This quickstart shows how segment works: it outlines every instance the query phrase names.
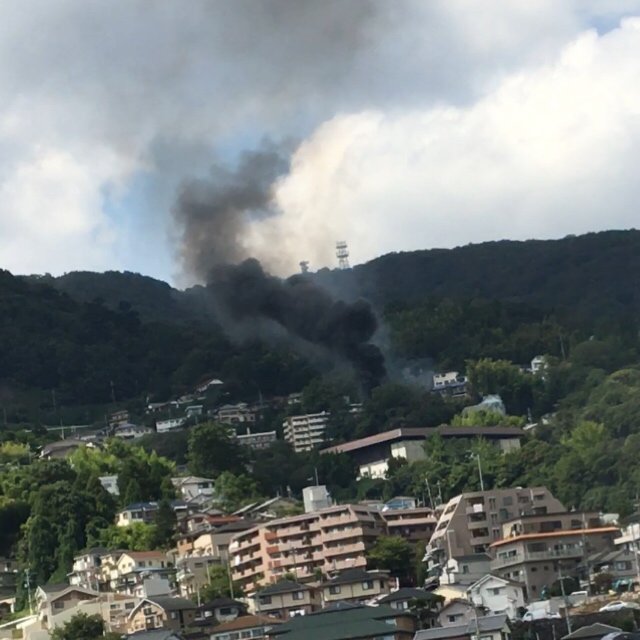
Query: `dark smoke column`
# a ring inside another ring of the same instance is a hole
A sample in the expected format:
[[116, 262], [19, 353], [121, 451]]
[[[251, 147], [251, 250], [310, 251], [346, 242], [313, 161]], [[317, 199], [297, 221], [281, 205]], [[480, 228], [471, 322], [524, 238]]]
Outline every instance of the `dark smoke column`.
[[363, 301], [348, 303], [333, 300], [327, 292], [316, 285], [306, 276], [299, 275], [283, 280], [267, 274], [257, 260], [249, 259], [238, 265], [223, 265], [212, 268], [208, 283], [208, 289], [223, 312], [228, 314], [230, 321], [240, 321], [268, 319], [276, 323], [290, 334], [325, 349], [335, 357], [350, 364], [358, 375], [364, 392], [368, 394], [372, 388], [380, 384], [385, 375], [384, 359], [378, 348], [369, 342], [377, 328], [377, 321], [369, 304]]

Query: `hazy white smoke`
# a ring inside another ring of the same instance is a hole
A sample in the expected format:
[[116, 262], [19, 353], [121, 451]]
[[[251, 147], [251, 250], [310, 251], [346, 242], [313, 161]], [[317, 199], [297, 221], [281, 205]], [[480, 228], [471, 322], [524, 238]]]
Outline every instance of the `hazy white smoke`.
[[294, 271], [300, 259], [309, 259], [315, 268], [333, 262], [333, 244], [336, 238], [348, 238], [356, 261], [367, 259], [382, 252], [435, 246], [446, 247], [492, 239], [561, 236], [595, 229], [632, 227], [638, 225], [637, 204], [640, 198], [640, 185], [635, 174], [640, 152], [640, 19], [628, 19], [617, 29], [599, 37], [594, 30], [585, 33], [564, 48], [554, 62], [507, 77], [482, 99], [467, 107], [442, 107], [388, 112], [368, 111], [338, 116], [321, 125], [295, 152], [290, 173], [277, 184], [276, 199], [282, 214], [252, 226], [249, 247], [260, 259], [283, 272]]

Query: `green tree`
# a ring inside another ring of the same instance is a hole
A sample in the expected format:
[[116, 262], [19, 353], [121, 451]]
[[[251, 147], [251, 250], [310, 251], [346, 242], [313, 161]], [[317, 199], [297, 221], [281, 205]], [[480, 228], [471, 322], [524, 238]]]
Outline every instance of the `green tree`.
[[126, 526], [111, 525], [101, 531], [97, 543], [107, 548], [122, 549], [126, 549], [134, 551], [154, 550], [157, 539], [156, 526], [152, 524], [138, 523], [134, 523]]
[[209, 584], [201, 589], [200, 596], [203, 602], [207, 602], [217, 598], [224, 597], [243, 598], [243, 593], [241, 588], [238, 584], [233, 584], [233, 590], [228, 565], [215, 565], [210, 568], [209, 573]]
[[255, 500], [259, 497], [258, 486], [255, 480], [251, 477], [245, 474], [235, 475], [228, 471], [224, 471], [218, 476], [215, 482], [215, 491], [217, 499], [217, 503], [227, 512], [231, 512], [235, 511], [244, 505]]
[[411, 544], [406, 540], [399, 536], [380, 536], [374, 545], [367, 554], [368, 563], [374, 569], [389, 571], [391, 576], [410, 581], [415, 577], [414, 550]]
[[212, 423], [204, 423], [191, 429], [189, 434], [188, 457], [190, 470], [193, 474], [201, 476], [215, 478], [223, 472], [241, 473], [244, 469], [244, 453], [241, 446], [234, 438], [231, 430], [228, 426]]
[[164, 548], [171, 546], [176, 529], [177, 520], [176, 515], [169, 501], [164, 499], [159, 502], [157, 511], [154, 519], [155, 529], [154, 542], [154, 547]]
[[89, 615], [82, 613], [75, 615], [67, 622], [63, 626], [55, 628], [51, 633], [52, 640], [119, 640], [122, 636], [117, 633], [105, 633], [105, 628], [103, 619], [99, 614]]

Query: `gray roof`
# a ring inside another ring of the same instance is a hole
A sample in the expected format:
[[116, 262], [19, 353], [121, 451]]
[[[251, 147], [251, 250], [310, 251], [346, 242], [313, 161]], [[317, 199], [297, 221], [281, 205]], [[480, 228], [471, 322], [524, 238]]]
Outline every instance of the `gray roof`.
[[452, 558], [458, 562], [465, 562], [486, 561], [490, 561], [491, 557], [486, 553], [476, 553], [474, 554], [470, 554], [466, 555], [456, 556]]
[[173, 611], [189, 609], [196, 609], [196, 606], [194, 602], [185, 598], [168, 596], [152, 596], [144, 599], [155, 604], [167, 611]]
[[254, 597], [258, 597], [276, 595], [281, 593], [285, 593], [310, 590], [310, 587], [290, 580], [281, 580], [258, 591]]
[[585, 638], [602, 637], [610, 633], [622, 631], [619, 628], [597, 622], [593, 624], [581, 627], [572, 633], [563, 637], [562, 640], [569, 639], [573, 640], [581, 638]]
[[48, 594], [57, 593], [66, 589], [71, 585], [68, 583], [50, 583], [52, 584], [39, 585], [39, 588], [43, 591]]
[[408, 587], [403, 587], [389, 594], [378, 600], [378, 604], [383, 604], [396, 601], [417, 599], [416, 600], [424, 599], [422, 600], [433, 600], [436, 596], [433, 592], [429, 592], [424, 590]]
[[320, 586], [328, 586], [333, 585], [346, 584], [380, 578], [388, 577], [388, 572], [368, 571], [358, 568], [348, 569], [341, 572], [337, 575], [324, 583]]
[[177, 632], [166, 629], [155, 629], [157, 630], [140, 631], [123, 637], [129, 640], [184, 640], [184, 637]]
[[416, 632], [413, 640], [438, 640], [476, 634], [476, 623], [479, 632], [488, 632], [497, 631], [503, 628], [507, 623], [507, 616], [504, 614], [480, 617], [477, 618], [477, 624], [475, 619], [463, 624], [452, 625], [444, 627], [437, 627]]

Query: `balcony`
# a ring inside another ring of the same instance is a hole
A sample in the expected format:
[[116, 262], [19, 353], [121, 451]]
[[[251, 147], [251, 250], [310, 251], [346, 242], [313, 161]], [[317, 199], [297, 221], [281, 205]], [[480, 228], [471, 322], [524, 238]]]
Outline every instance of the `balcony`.
[[548, 561], [552, 561], [560, 559], [577, 559], [582, 558], [583, 554], [582, 548], [578, 547], [576, 548], [555, 550], [551, 550], [534, 552], [528, 551], [524, 553], [517, 553], [513, 555], [505, 557], [497, 557], [491, 561], [491, 569], [500, 568], [525, 562]]
[[468, 504], [465, 510], [465, 514], [468, 516], [485, 512], [485, 507], [484, 502], [480, 503]]
[[360, 554], [364, 553], [365, 549], [365, 544], [361, 542], [351, 544], [327, 547], [324, 548], [324, 557], [330, 557], [337, 556], [347, 554]]

